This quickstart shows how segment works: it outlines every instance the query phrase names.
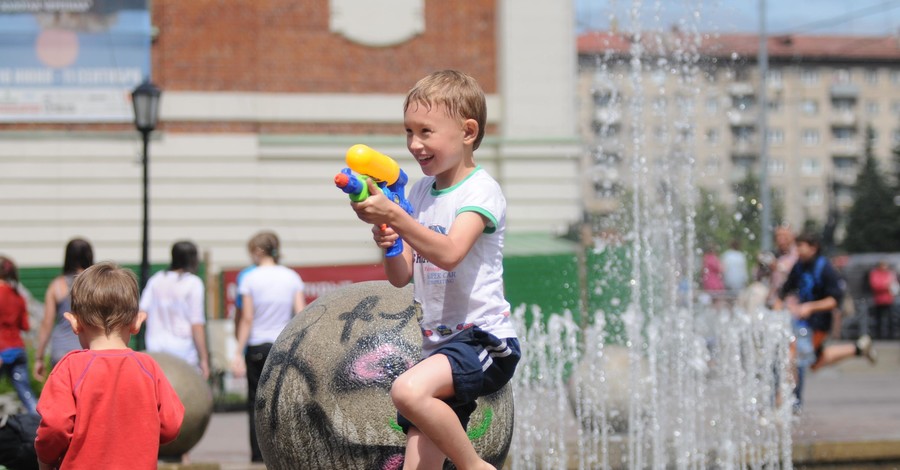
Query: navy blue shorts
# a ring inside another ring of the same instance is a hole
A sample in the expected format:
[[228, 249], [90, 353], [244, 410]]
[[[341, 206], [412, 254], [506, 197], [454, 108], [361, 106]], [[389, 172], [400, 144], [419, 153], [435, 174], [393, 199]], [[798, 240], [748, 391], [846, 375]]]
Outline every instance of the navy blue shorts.
[[[447, 343], [439, 347], [430, 355], [443, 354], [448, 358], [451, 367], [454, 392], [454, 396], [445, 400], [455, 412], [465, 429], [470, 417], [476, 408], [476, 399], [497, 392], [511, 379], [521, 355], [519, 343], [516, 338], [500, 339], [489, 333], [483, 331], [476, 326], [465, 330], [455, 336]], [[397, 417], [398, 424], [406, 434], [412, 423], [398, 412]]]

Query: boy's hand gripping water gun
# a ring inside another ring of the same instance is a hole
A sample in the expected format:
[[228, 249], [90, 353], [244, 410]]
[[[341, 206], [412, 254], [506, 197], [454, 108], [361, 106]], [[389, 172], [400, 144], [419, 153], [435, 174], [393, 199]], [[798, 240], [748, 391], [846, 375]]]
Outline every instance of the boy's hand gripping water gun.
[[[408, 177], [395, 161], [389, 157], [363, 144], [356, 144], [346, 152], [346, 162], [348, 166], [335, 176], [334, 180], [337, 187], [349, 195], [350, 199], [355, 202], [360, 202], [369, 197], [369, 191], [366, 179], [372, 179], [386, 196], [411, 215], [413, 208], [405, 197], [405, 186], [408, 181]], [[401, 254], [403, 250], [402, 239], [397, 239], [393, 246], [386, 250], [385, 257], [392, 257]]]

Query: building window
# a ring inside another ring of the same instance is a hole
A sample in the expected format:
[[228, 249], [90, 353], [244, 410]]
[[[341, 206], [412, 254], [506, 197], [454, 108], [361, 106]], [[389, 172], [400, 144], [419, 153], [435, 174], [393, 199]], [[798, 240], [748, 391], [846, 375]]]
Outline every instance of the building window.
[[754, 133], [753, 127], [749, 126], [736, 126], [732, 128], [732, 132], [735, 143], [750, 144]]
[[892, 145], [896, 146], [900, 144], [900, 130], [894, 130], [892, 133]]
[[834, 127], [832, 131], [833, 138], [838, 142], [843, 144], [847, 144], [852, 143], [853, 138], [855, 137], [855, 129], [848, 127]]
[[779, 158], [770, 158], [768, 162], [768, 170], [770, 175], [783, 175], [785, 171], [785, 164], [783, 160]]
[[720, 166], [718, 156], [712, 155], [705, 161], [704, 165], [703, 170], [705, 174], [714, 175], [718, 174]]
[[848, 112], [852, 111], [855, 106], [855, 99], [851, 98], [836, 98], [832, 100], [832, 108], [837, 111], [842, 112]]
[[784, 131], [779, 128], [769, 128], [767, 132], [767, 139], [770, 144], [775, 145], [782, 145], [784, 141]]
[[812, 157], [807, 157], [802, 160], [801, 165], [801, 174], [805, 176], [818, 176], [821, 172], [821, 164], [818, 158]]
[[807, 187], [804, 191], [804, 200], [807, 205], [817, 205], [821, 204], [822, 198], [822, 194], [820, 188], [816, 187]]
[[891, 112], [896, 115], [900, 115], [900, 100], [893, 100], [891, 104]]
[[694, 114], [694, 101], [691, 97], [685, 96], [677, 96], [676, 99], [676, 105], [678, 108], [679, 113], [686, 115]]
[[667, 102], [666, 97], [662, 96], [656, 96], [652, 101], [652, 105], [655, 112], [660, 112], [665, 111], [667, 106]]
[[779, 69], [769, 69], [767, 73], [767, 81], [771, 84], [777, 86], [781, 85], [783, 81], [782, 78], [782, 71]]
[[708, 114], [716, 114], [718, 111], [718, 97], [713, 96], [706, 98], [706, 110]]
[[818, 129], [803, 129], [801, 135], [802, 143], [807, 146], [811, 146], [818, 145], [820, 140], [820, 135]]
[[600, 108], [605, 108], [618, 103], [619, 99], [619, 95], [610, 90], [598, 90], [593, 92], [593, 98], [595, 107]]
[[866, 102], [865, 109], [866, 109], [866, 113], [871, 116], [875, 116], [878, 114], [879, 110], [879, 104], [877, 101], [871, 100]]
[[834, 71], [833, 79], [835, 84], [847, 84], [851, 83], [852, 79], [851, 70], [843, 68], [839, 68]]
[[813, 85], [818, 83], [818, 70], [811, 68], [803, 68], [800, 72], [800, 79], [803, 84], [808, 85]]
[[813, 99], [803, 99], [800, 104], [802, 112], [807, 115], [814, 115], [818, 114], [818, 101]]
[[652, 79], [655, 84], [660, 85], [664, 84], [666, 80], [666, 75], [667, 73], [665, 69], [660, 68], [653, 71], [652, 74]]
[[715, 128], [709, 128], [706, 132], [706, 142], [710, 144], [715, 144], [719, 143], [720, 139], [720, 133], [719, 129]]
[[746, 111], [752, 109], [755, 103], [755, 97], [751, 95], [745, 95], [741, 96], [734, 96], [732, 99], [732, 107], [737, 110]]
[[655, 126], [653, 130], [654, 138], [656, 142], [661, 143], [665, 143], [667, 138], [667, 134], [665, 128], [662, 126]]
[[878, 76], [877, 69], [871, 68], [867, 68], [864, 73], [865, 80], [867, 83], [872, 85], [877, 84], [878, 80]]
[[894, 69], [896, 70], [891, 70], [890, 75], [891, 83], [895, 85], [900, 85], [900, 70]]
[[775, 97], [767, 101], [767, 106], [769, 111], [774, 112], [780, 112], [783, 106], [783, 103], [781, 99], [777, 97]]

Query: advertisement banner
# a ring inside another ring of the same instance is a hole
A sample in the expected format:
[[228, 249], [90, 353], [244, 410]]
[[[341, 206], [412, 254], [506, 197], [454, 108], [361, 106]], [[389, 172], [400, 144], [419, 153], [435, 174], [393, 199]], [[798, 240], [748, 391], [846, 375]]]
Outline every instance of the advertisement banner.
[[[386, 276], [382, 265], [378, 264], [370, 265], [348, 265], [301, 267], [290, 267], [301, 276], [305, 286], [304, 290], [307, 305], [319, 297], [343, 286], [358, 282], [377, 280], [386, 280]], [[241, 269], [227, 269], [222, 271], [222, 285], [224, 289], [224, 318], [231, 319], [235, 317], [235, 299], [237, 295], [237, 276]]]
[[150, 75], [150, 15], [147, 9], [147, 0], [1, 0], [0, 5], [0, 122], [129, 122], [133, 119], [130, 92]]

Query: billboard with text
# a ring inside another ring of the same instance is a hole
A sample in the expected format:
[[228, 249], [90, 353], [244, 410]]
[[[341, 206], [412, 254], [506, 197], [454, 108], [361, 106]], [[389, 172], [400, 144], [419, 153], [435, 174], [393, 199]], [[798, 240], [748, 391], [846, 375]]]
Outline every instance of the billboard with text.
[[2, 0], [0, 4], [0, 122], [127, 122], [133, 119], [130, 92], [150, 74], [150, 46], [151, 28], [147, 0]]

